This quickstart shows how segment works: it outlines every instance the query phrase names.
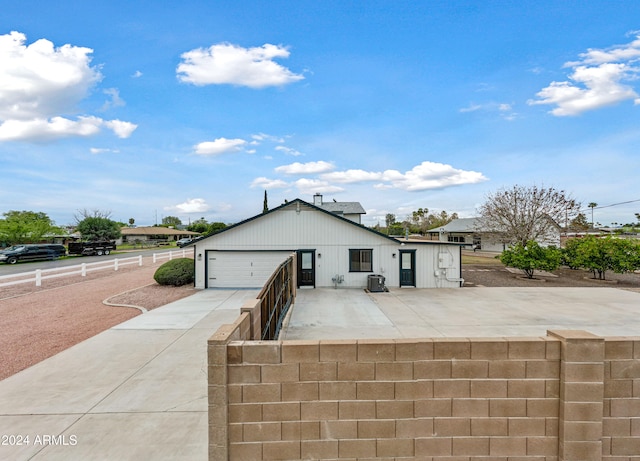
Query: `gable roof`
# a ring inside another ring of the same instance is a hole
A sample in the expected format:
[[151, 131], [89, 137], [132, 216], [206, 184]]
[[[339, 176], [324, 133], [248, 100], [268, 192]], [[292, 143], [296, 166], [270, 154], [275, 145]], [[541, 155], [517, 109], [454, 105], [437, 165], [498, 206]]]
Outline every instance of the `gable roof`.
[[[399, 245], [409, 243], [413, 244], [436, 245], [442, 245], [444, 242], [431, 240], [419, 241], [409, 241], [392, 237], [343, 217], [339, 214], [326, 210], [300, 199], [297, 198], [292, 201], [283, 203], [283, 204], [264, 213], [259, 214], [227, 227], [223, 229], [197, 238], [185, 246], [189, 246], [199, 243], [204, 240], [226, 232], [232, 231], [239, 227], [273, 213], [275, 213], [288, 207], [293, 207], [304, 206], [329, 216], [333, 219], [341, 220], [343, 222], [356, 227], [362, 230], [391, 241]], [[459, 246], [463, 245], [453, 242], [446, 242], [448, 245]]]
[[[297, 198], [292, 201], [283, 204], [266, 212], [257, 215], [227, 227], [219, 231], [208, 234], [191, 242], [190, 245], [200, 242], [203, 240], [222, 233], [231, 231], [236, 228], [263, 217], [270, 214], [275, 213], [286, 208], [304, 206], [327, 215], [334, 219], [340, 220], [350, 225], [355, 226], [367, 232], [370, 232], [376, 235], [400, 244], [402, 242], [397, 239], [352, 221], [340, 215], [309, 203]], [[349, 202], [336, 202], [339, 203], [351, 203]]]

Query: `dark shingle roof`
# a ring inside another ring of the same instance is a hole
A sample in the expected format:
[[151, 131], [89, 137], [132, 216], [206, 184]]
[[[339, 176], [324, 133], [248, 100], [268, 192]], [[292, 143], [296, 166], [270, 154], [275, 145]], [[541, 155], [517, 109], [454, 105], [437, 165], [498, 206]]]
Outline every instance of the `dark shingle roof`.
[[366, 212], [359, 202], [324, 202], [319, 207], [325, 210], [333, 213], [350, 214], [366, 214]]

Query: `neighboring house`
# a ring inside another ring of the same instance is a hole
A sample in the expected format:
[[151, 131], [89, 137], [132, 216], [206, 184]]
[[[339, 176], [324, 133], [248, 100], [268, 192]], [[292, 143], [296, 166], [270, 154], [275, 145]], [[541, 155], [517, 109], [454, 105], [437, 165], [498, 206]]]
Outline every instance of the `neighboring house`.
[[351, 221], [361, 224], [361, 216], [366, 213], [366, 212], [359, 202], [339, 202], [335, 201], [323, 203], [323, 197], [321, 194], [314, 194], [314, 205], [326, 211], [333, 213]]
[[137, 241], [139, 242], [154, 241], [175, 241], [184, 238], [194, 238], [200, 235], [199, 233], [185, 230], [181, 230], [157, 226], [148, 226], [146, 227], [125, 227], [121, 229], [122, 237], [117, 243], [120, 244], [126, 241], [130, 243]]
[[[469, 249], [473, 248], [491, 252], [502, 252], [509, 246], [500, 240], [500, 236], [482, 229], [479, 223], [479, 218], [460, 218], [452, 221], [445, 225], [427, 231], [433, 236], [438, 236], [439, 241], [446, 242], [458, 243]], [[544, 246], [554, 245], [560, 247], [560, 240], [561, 228], [554, 224], [549, 238], [537, 242]]]
[[297, 256], [298, 286], [366, 288], [371, 274], [385, 276], [387, 288], [405, 286], [422, 288], [461, 287], [461, 245], [438, 242], [417, 242], [392, 238], [315, 205], [297, 199], [218, 232], [193, 242], [196, 271], [195, 287], [200, 288], [261, 288], [276, 267], [293, 253]]

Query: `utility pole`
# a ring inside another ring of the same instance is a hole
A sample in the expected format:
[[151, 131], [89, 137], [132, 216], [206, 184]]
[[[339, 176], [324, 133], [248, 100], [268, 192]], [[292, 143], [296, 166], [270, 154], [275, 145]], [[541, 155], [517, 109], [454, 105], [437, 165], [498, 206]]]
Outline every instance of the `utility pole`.
[[598, 204], [594, 202], [590, 202], [588, 205], [588, 207], [592, 209], [591, 210], [592, 220], [591, 218], [592, 230], [594, 227], [594, 216], [593, 214], [594, 208], [598, 206]]

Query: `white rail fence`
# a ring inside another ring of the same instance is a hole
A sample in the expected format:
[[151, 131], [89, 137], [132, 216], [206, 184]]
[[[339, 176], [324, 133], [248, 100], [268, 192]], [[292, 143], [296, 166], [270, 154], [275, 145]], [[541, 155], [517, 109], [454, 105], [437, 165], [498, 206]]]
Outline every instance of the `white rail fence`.
[[[116, 258], [112, 260], [95, 262], [49, 269], [40, 269], [32, 271], [15, 274], [0, 276], [0, 288], [13, 285], [35, 282], [35, 286], [41, 286], [43, 280], [75, 275], [80, 275], [84, 278], [89, 272], [110, 269], [117, 271], [121, 267], [136, 264], [143, 267], [143, 255], [138, 256], [125, 258]], [[152, 258], [152, 265], [160, 261], [166, 259], [171, 260], [177, 257], [187, 257], [187, 250], [182, 250], [153, 253]]]

